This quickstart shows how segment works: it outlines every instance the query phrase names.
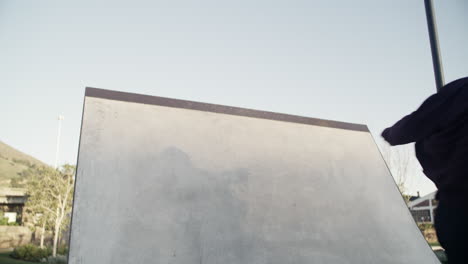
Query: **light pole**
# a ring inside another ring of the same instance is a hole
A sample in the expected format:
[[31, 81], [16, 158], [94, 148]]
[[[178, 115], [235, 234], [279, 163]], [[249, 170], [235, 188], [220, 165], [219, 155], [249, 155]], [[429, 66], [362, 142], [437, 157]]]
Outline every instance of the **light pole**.
[[61, 129], [61, 123], [64, 118], [64, 116], [63, 115], [59, 115], [58, 118], [58, 131], [57, 135], [56, 150], [55, 160], [54, 167], [56, 170], [58, 167], [59, 149], [60, 145]]
[[425, 0], [425, 6], [427, 22], [430, 42], [432, 55], [433, 65], [437, 91], [438, 93], [444, 84], [444, 78], [442, 62], [440, 52], [438, 36], [434, 10], [433, 5], [433, 0]]

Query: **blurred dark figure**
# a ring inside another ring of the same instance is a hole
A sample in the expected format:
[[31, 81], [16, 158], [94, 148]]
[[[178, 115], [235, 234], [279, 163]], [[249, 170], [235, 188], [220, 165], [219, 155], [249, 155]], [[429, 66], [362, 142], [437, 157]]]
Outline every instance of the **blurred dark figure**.
[[425, 175], [433, 181], [438, 189], [437, 198], [439, 202], [435, 218], [435, 226], [439, 241], [445, 250], [450, 264], [468, 263], [468, 230], [467, 226], [468, 220], [468, 77], [451, 82], [446, 85], [437, 93], [429, 97], [417, 110], [403, 118], [391, 127], [384, 130], [381, 136], [391, 145], [400, 145], [415, 142], [416, 155], [424, 171]]

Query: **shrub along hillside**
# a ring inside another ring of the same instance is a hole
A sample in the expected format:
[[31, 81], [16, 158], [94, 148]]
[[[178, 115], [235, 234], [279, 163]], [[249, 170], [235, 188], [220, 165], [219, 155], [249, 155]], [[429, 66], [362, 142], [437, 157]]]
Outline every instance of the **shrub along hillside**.
[[0, 142], [0, 187], [23, 187], [25, 179], [32, 170], [37, 167], [47, 166], [46, 164], [8, 145], [1, 141]]

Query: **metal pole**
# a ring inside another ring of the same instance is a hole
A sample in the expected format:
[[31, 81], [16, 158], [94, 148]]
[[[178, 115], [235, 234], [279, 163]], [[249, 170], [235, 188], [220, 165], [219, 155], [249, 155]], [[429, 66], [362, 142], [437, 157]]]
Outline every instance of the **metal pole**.
[[437, 91], [438, 93], [444, 84], [444, 77], [443, 70], [440, 53], [436, 22], [435, 17], [433, 6], [433, 0], [425, 0], [425, 6], [429, 35], [431, 47], [433, 64]]
[[429, 200], [429, 206], [430, 216], [430, 220], [431, 224], [434, 224], [434, 216], [433, 211], [432, 196]]
[[61, 128], [61, 123], [64, 118], [64, 116], [63, 115], [59, 115], [58, 118], [58, 123], [59, 121], [58, 128], [57, 138], [56, 151], [54, 167], [56, 169], [58, 168], [59, 150], [60, 146]]

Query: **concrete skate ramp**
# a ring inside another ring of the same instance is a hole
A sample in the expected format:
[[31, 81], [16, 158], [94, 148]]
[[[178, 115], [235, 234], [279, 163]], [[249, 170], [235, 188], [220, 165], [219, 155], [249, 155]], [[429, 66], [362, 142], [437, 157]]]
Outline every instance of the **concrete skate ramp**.
[[351, 263], [356, 264], [439, 263], [417, 228], [366, 126], [207, 104], [88, 88], [86, 94], [81, 134], [69, 263], [76, 264], [130, 263], [209, 264], [306, 264]]

